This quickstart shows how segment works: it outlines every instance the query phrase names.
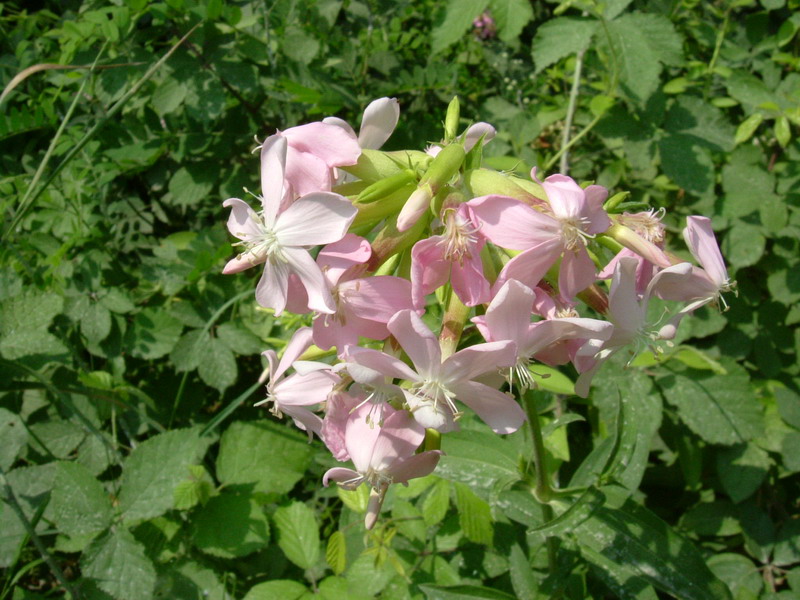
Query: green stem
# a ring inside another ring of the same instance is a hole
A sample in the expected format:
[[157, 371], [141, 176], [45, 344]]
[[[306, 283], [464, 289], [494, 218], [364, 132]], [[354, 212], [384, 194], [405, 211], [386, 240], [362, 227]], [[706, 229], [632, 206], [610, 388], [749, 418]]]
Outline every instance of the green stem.
[[439, 338], [439, 341], [443, 360], [455, 353], [462, 334], [465, 323], [469, 315], [470, 308], [464, 305], [458, 297], [456, 293], [450, 287], [449, 292], [449, 297], [443, 318], [442, 327]]
[[[577, 53], [576, 59], [575, 70], [572, 84], [562, 138], [562, 147], [568, 147], [570, 140], [570, 133], [572, 126], [574, 116], [577, 106], [583, 62], [584, 50]], [[559, 172], [567, 176], [569, 168], [569, 151], [564, 151], [561, 156], [559, 166]]]

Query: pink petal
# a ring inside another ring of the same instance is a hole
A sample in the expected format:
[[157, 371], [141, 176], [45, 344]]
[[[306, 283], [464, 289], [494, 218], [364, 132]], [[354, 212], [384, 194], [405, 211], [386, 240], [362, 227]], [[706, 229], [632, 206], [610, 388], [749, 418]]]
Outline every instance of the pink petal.
[[510, 340], [519, 343], [523, 340], [527, 331], [531, 324], [532, 307], [535, 299], [535, 293], [528, 287], [513, 278], [504, 283], [488, 307], [484, 318], [487, 328], [490, 333], [491, 340]]
[[524, 251], [510, 260], [501, 271], [493, 287], [497, 291], [507, 280], [515, 279], [532, 289], [536, 287], [547, 272], [558, 259], [564, 249], [560, 237], [554, 237]]
[[388, 329], [398, 341], [415, 366], [420, 376], [425, 379], [438, 372], [441, 364], [441, 353], [438, 340], [423, 322], [416, 312], [409, 310], [404, 310], [397, 313], [388, 323]]
[[369, 278], [352, 280], [339, 285], [339, 293], [350, 310], [359, 317], [385, 324], [399, 311], [412, 308], [411, 293], [411, 282], [403, 278], [391, 276], [374, 276]]
[[267, 227], [271, 229], [278, 214], [284, 194], [284, 178], [287, 156], [287, 140], [278, 133], [267, 138], [262, 145], [260, 157], [261, 161], [261, 180], [263, 216]]
[[442, 433], [445, 433], [458, 430], [459, 428], [452, 411], [445, 403], [440, 402], [435, 405], [430, 399], [423, 398], [403, 388], [403, 393], [406, 399], [406, 403], [411, 411], [415, 421], [425, 428], [434, 429]]
[[490, 124], [483, 122], [478, 122], [469, 127], [465, 134], [464, 145], [467, 152], [473, 148], [481, 138], [483, 136], [483, 143], [484, 145], [493, 139], [496, 134], [496, 129]]
[[425, 430], [404, 410], [398, 410], [385, 419], [375, 444], [370, 463], [371, 467], [378, 471], [384, 471], [396, 460], [411, 457], [425, 439]]
[[464, 259], [463, 263], [453, 262], [451, 268], [451, 282], [453, 289], [460, 300], [467, 306], [476, 306], [487, 302], [491, 299], [490, 285], [483, 273], [483, 267], [479, 249], [475, 250], [469, 258]]
[[301, 151], [290, 145], [287, 151], [287, 157], [285, 175], [285, 179], [291, 188], [291, 192], [294, 197], [302, 196], [323, 191], [331, 191], [332, 183], [331, 167], [322, 159], [311, 153]]
[[397, 218], [396, 226], [399, 232], [403, 232], [409, 229], [416, 223], [429, 207], [432, 195], [429, 188], [424, 187], [415, 189], [403, 206]]
[[437, 450], [432, 451], [428, 451], [394, 462], [388, 470], [388, 474], [392, 476], [393, 482], [398, 483], [405, 484], [411, 479], [427, 476], [435, 470], [442, 452]]
[[413, 301], [416, 308], [421, 309], [425, 306], [425, 297], [447, 282], [450, 274], [450, 262], [445, 260], [443, 256], [443, 249], [441, 245], [442, 236], [434, 236], [429, 238], [418, 241], [412, 248], [411, 279]]
[[370, 258], [372, 251], [369, 242], [364, 238], [348, 232], [341, 240], [327, 245], [318, 253], [317, 262], [322, 269], [330, 283], [334, 285], [338, 282], [344, 272], [353, 267], [366, 263]]
[[688, 216], [687, 225], [683, 232], [685, 240], [692, 254], [705, 270], [716, 285], [720, 287], [729, 281], [728, 273], [713, 231], [710, 218], [699, 216]]
[[288, 406], [311, 406], [319, 404], [325, 401], [332, 390], [334, 385], [339, 382], [339, 377], [328, 371], [316, 371], [305, 375], [293, 374], [280, 380], [270, 387], [282, 411]]
[[333, 125], [342, 128], [349, 136], [356, 137], [356, 134], [352, 127], [345, 121], [337, 117], [325, 117], [321, 122], [328, 125]]
[[586, 201], [586, 209], [583, 215], [589, 221], [589, 225], [585, 228], [586, 232], [593, 235], [604, 232], [611, 226], [612, 222], [603, 208], [603, 204], [608, 196], [608, 190], [602, 186], [596, 185], [590, 185], [584, 190]]
[[261, 236], [261, 227], [259, 227], [260, 220], [258, 216], [247, 203], [237, 198], [231, 198], [223, 201], [223, 207], [232, 208], [227, 222], [227, 226], [230, 233], [235, 237], [241, 240], [249, 240]]
[[321, 122], [316, 122], [286, 129], [283, 134], [288, 140], [291, 147], [319, 158], [329, 167], [353, 165], [357, 162], [362, 150], [356, 138], [349, 132], [338, 126]]
[[525, 337], [525, 341], [520, 344], [519, 352], [521, 356], [532, 356], [560, 341], [575, 339], [597, 339], [608, 340], [611, 336], [615, 327], [611, 323], [594, 319], [582, 318], [563, 318], [557, 319], [540, 321], [531, 325]]
[[332, 314], [336, 312], [336, 307], [325, 280], [319, 267], [306, 250], [286, 247], [282, 251], [291, 270], [299, 276], [308, 296], [308, 307], [321, 313]]
[[240, 272], [262, 263], [266, 261], [266, 255], [263, 254], [259, 255], [252, 252], [248, 252], [243, 254], [238, 255], [227, 262], [222, 271], [223, 274], [232, 274]]
[[288, 278], [290, 269], [288, 264], [278, 261], [267, 261], [265, 264], [265, 269], [257, 285], [255, 294], [258, 304], [264, 307], [272, 308], [275, 312], [275, 316], [280, 316], [286, 305], [287, 298]]
[[[403, 362], [399, 359], [377, 350], [355, 346], [348, 346], [345, 351], [345, 360], [349, 363], [355, 363], [377, 372], [381, 374], [392, 378], [405, 379], [411, 381], [419, 381], [420, 377]], [[350, 373], [356, 381], [370, 383], [362, 378], [357, 378], [356, 374]]]
[[460, 350], [445, 360], [441, 368], [441, 379], [447, 383], [471, 380], [485, 373], [493, 371], [499, 368], [509, 367], [516, 363], [516, 344], [508, 340], [491, 342], [474, 345]]
[[330, 393], [326, 406], [326, 413], [322, 423], [321, 436], [324, 442], [335, 458], [340, 461], [348, 460], [349, 456], [345, 444], [345, 436], [346, 426], [351, 412], [365, 397], [355, 397], [342, 391]]
[[586, 211], [586, 200], [584, 190], [571, 178], [564, 175], [556, 174], [546, 178], [542, 184], [554, 214], [557, 218], [572, 219], [578, 219], [583, 216]]
[[559, 276], [559, 292], [562, 298], [568, 301], [574, 299], [577, 294], [594, 283], [596, 271], [595, 266], [584, 247], [581, 247], [575, 251], [566, 250], [561, 265]]
[[350, 201], [340, 195], [326, 192], [321, 192], [305, 196], [296, 201], [278, 217], [275, 227], [275, 233], [282, 246], [310, 246], [333, 243], [342, 239], [357, 213], [357, 210]]
[[720, 288], [703, 269], [693, 266], [690, 273], [683, 275], [670, 272], [666, 275], [662, 275], [651, 287], [653, 294], [662, 299], [687, 302], [697, 299], [705, 298], [710, 301], [716, 298]]
[[467, 203], [481, 224], [481, 234], [497, 245], [507, 249], [516, 250], [524, 250], [561, 236], [561, 228], [557, 221], [551, 217], [538, 212], [527, 206], [518, 200], [502, 196], [490, 195], [471, 200]]
[[377, 150], [388, 140], [398, 123], [400, 112], [398, 101], [394, 98], [382, 98], [369, 103], [363, 114], [358, 140], [359, 145], [363, 148]]
[[283, 409], [284, 413], [292, 418], [295, 425], [303, 431], [308, 432], [309, 442], [311, 442], [314, 433], [321, 438], [322, 420], [319, 416], [304, 408], [295, 406], [290, 406]]
[[612, 279], [609, 295], [609, 314], [616, 327], [622, 330], [629, 336], [635, 335], [644, 323], [645, 316], [636, 291], [636, 269], [638, 265], [637, 261], [632, 258], [622, 257], [619, 262]]
[[[366, 421], [371, 409], [370, 404], [364, 404], [350, 415], [346, 426], [345, 439], [346, 448], [357, 470], [361, 473], [367, 473], [373, 463], [372, 459], [375, 447], [381, 434], [381, 427], [374, 423]], [[386, 410], [390, 411], [394, 410], [387, 406]]]
[[450, 386], [456, 394], [458, 399], [469, 407], [488, 425], [497, 433], [504, 434], [512, 433], [518, 429], [526, 419], [525, 413], [513, 398], [497, 390], [477, 382], [466, 381]]
[[310, 327], [304, 327], [297, 330], [287, 345], [276, 371], [272, 374], [272, 378], [276, 379], [289, 369], [294, 362], [312, 345], [312, 332]]
[[351, 469], [341, 467], [337, 467], [327, 470], [323, 477], [323, 484], [326, 488], [331, 480], [341, 484], [361, 477], [359, 473]]

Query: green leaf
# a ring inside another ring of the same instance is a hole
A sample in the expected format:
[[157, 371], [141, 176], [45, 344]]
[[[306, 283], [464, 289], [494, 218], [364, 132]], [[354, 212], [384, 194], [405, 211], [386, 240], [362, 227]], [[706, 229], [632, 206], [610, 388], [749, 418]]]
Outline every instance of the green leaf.
[[[494, 486], [500, 487], [520, 479], [518, 468], [517, 453], [508, 441], [494, 434], [480, 431], [466, 431], [462, 431], [450, 433], [442, 438], [442, 449], [444, 453], [437, 467], [437, 474], [444, 478], [463, 483], [475, 490], [480, 490], [487, 495]], [[475, 452], [476, 447], [482, 448], [480, 453]]]
[[666, 131], [673, 134], [692, 137], [694, 142], [715, 151], [730, 152], [734, 147], [734, 128], [722, 111], [707, 103], [697, 96], [681, 95], [675, 102], [668, 111], [664, 125]]
[[170, 359], [178, 372], [182, 372], [194, 370], [199, 366], [202, 357], [209, 352], [203, 347], [211, 344], [211, 336], [206, 332], [200, 329], [193, 329], [182, 335], [170, 353]]
[[774, 565], [787, 566], [793, 564], [800, 563], [800, 522], [796, 519], [787, 519], [777, 534], [777, 539], [774, 547], [773, 560]]
[[108, 527], [111, 523], [114, 514], [109, 496], [101, 483], [83, 466], [74, 462], [57, 462], [55, 481], [51, 496], [50, 507], [52, 511], [52, 517], [59, 531], [71, 537], [97, 533]]
[[760, 113], [754, 113], [745, 119], [737, 128], [734, 143], [737, 145], [742, 143], [750, 139], [764, 119], [763, 115]]
[[466, 538], [473, 542], [491, 546], [494, 532], [493, 521], [489, 504], [480, 498], [467, 486], [456, 481], [453, 485], [455, 490], [455, 500], [459, 515], [459, 521], [463, 533]]
[[241, 326], [229, 322], [223, 324], [216, 328], [216, 336], [222, 342], [233, 352], [240, 355], [247, 355], [258, 354], [265, 349], [265, 343], [249, 330]]
[[523, 549], [519, 543], [515, 543], [510, 547], [509, 558], [509, 574], [511, 579], [513, 590], [518, 598], [537, 598], [539, 586], [531, 565], [531, 562]]
[[310, 463], [313, 448], [308, 444], [307, 437], [281, 424], [268, 421], [255, 421], [251, 422], [234, 422], [221, 437], [219, 454], [216, 462], [218, 479], [225, 485], [255, 483], [255, 491], [283, 494], [288, 493], [303, 476]]
[[445, 479], [438, 479], [426, 497], [422, 505], [422, 513], [425, 524], [430, 527], [439, 523], [443, 520], [449, 507], [450, 499], [450, 482]]
[[749, 72], [741, 70], [736, 70], [724, 81], [729, 95], [737, 100], [747, 107], [753, 109], [760, 105], [775, 102], [776, 98], [774, 93], [769, 90], [762, 80]]
[[641, 30], [636, 22], [630, 18], [634, 15], [626, 15], [614, 21], [608, 23], [607, 27], [617, 64], [620, 86], [631, 99], [641, 105], [658, 89], [661, 66], [658, 60], [658, 56], [652, 49], [646, 32]]
[[270, 535], [269, 526], [266, 515], [258, 502], [250, 494], [225, 491], [212, 498], [192, 516], [194, 545], [205, 553], [222, 558], [232, 558], [246, 556], [269, 545]]
[[212, 190], [214, 180], [214, 176], [205, 165], [190, 165], [178, 169], [170, 180], [168, 186], [171, 203], [178, 206], [191, 207], [206, 199]]
[[180, 559], [176, 562], [170, 562], [168, 566], [159, 572], [159, 576], [156, 597], [160, 598], [202, 600], [206, 599], [211, 600], [217, 598], [221, 600], [230, 597], [225, 586], [213, 570], [197, 562], [187, 559]]
[[216, 338], [211, 338], [210, 343], [200, 345], [200, 361], [198, 372], [202, 380], [207, 384], [222, 393], [237, 380], [237, 367], [235, 357], [229, 348], [220, 340]]
[[624, 568], [662, 590], [684, 600], [729, 600], [731, 596], [726, 586], [713, 575], [694, 546], [683, 538], [652, 513], [628, 499], [620, 509], [601, 507], [586, 521], [573, 531], [582, 549], [601, 556], [605, 561], [597, 566], [602, 568], [606, 564]]
[[287, 57], [304, 65], [309, 63], [318, 55], [320, 48], [320, 42], [314, 37], [309, 34], [299, 27], [290, 25], [286, 29], [283, 39], [282, 50]]
[[726, 583], [735, 598], [758, 598], [763, 588], [763, 579], [758, 567], [749, 559], [741, 554], [727, 553], [722, 553], [710, 556], [708, 565], [712, 572], [721, 580]]
[[740, 534], [742, 530], [738, 520], [739, 516], [735, 506], [729, 500], [719, 500], [721, 501], [699, 503], [683, 514], [680, 523], [681, 527], [702, 536], [730, 536]]
[[723, 488], [730, 498], [737, 503], [751, 496], [762, 484], [772, 463], [766, 452], [753, 444], [741, 444], [719, 451], [716, 457], [716, 466], [718, 475]]
[[722, 207], [722, 215], [739, 219], [758, 211], [764, 198], [774, 197], [773, 191], [775, 184], [774, 176], [767, 172], [762, 166], [749, 163], [746, 155], [739, 149], [731, 155], [730, 163], [722, 169], [722, 184], [725, 195]]
[[278, 535], [278, 545], [290, 561], [303, 569], [309, 569], [318, 562], [320, 550], [320, 537], [316, 514], [302, 502], [293, 502], [292, 504], [278, 508], [273, 516]]
[[299, 600], [308, 594], [309, 590], [304, 586], [296, 581], [288, 580], [273, 580], [258, 584], [252, 587], [245, 596], [243, 600]]
[[748, 441], [760, 435], [764, 427], [761, 407], [750, 386], [749, 377], [743, 369], [734, 363], [725, 361], [723, 365], [728, 371], [728, 375], [716, 375], [689, 369], [659, 378], [657, 382], [668, 402], [677, 407], [680, 418], [688, 425], [691, 430], [710, 443], [730, 445]]
[[185, 479], [189, 467], [198, 463], [213, 440], [206, 437], [200, 437], [200, 427], [189, 429], [175, 430], [157, 435], [141, 443], [126, 460], [123, 466], [119, 504], [123, 519], [128, 522], [158, 516], [173, 508], [175, 487]]
[[788, 145], [791, 140], [791, 129], [787, 117], [782, 115], [776, 119], [774, 126], [774, 131], [776, 138], [780, 145], [784, 148]]
[[634, 566], [610, 559], [603, 554], [585, 546], [581, 546], [580, 551], [584, 559], [591, 564], [601, 580], [620, 598], [624, 600], [658, 600], [657, 594], [644, 578], [637, 572]]
[[61, 341], [47, 331], [54, 317], [63, 310], [63, 298], [56, 294], [46, 294], [29, 290], [0, 303], [0, 355], [9, 360], [13, 360], [32, 354], [59, 354], [66, 352], [66, 348]]
[[445, 586], [424, 584], [419, 587], [425, 593], [426, 600], [461, 600], [465, 599], [488, 600], [514, 600], [514, 596], [508, 594], [494, 589], [472, 585], [463, 585]]
[[702, 147], [695, 138], [687, 135], [667, 135], [658, 142], [662, 170], [673, 182], [682, 188], [700, 195], [708, 194], [712, 191], [714, 182], [714, 163], [707, 148]]
[[205, 469], [202, 465], [190, 465], [189, 469], [190, 479], [182, 481], [176, 486], [173, 493], [174, 503], [174, 508], [181, 510], [188, 510], [200, 504], [205, 505], [211, 497], [213, 493], [213, 481]]
[[125, 338], [125, 345], [133, 356], [147, 360], [153, 360], [163, 357], [171, 351], [177, 342], [183, 328], [182, 324], [171, 316], [167, 311], [161, 308], [154, 308], [148, 307], [139, 312], [134, 319], [133, 325], [127, 332]]
[[635, 12], [626, 14], [617, 19], [615, 23], [624, 23], [627, 28], [634, 28], [643, 33], [645, 41], [659, 62], [671, 66], [683, 66], [683, 40], [671, 21], [665, 16], [653, 13], [643, 13]]
[[723, 254], [727, 260], [734, 268], [738, 269], [756, 264], [762, 257], [766, 248], [766, 239], [761, 232], [761, 228], [743, 223], [736, 223], [726, 235], [721, 246]]
[[90, 343], [98, 343], [105, 339], [109, 334], [111, 329], [111, 315], [108, 309], [98, 302], [91, 302], [81, 319], [81, 331]]
[[329, 537], [326, 549], [326, 561], [336, 575], [343, 573], [346, 567], [346, 539], [342, 531], [337, 530]]
[[447, 4], [440, 11], [430, 35], [431, 45], [431, 50], [433, 54], [439, 53], [458, 41], [470, 28], [474, 19], [483, 12], [487, 5], [489, 0], [447, 0]]
[[500, 39], [508, 43], [516, 40], [526, 25], [530, 22], [533, 17], [533, 11], [530, 4], [527, 0], [490, 0], [489, 7], [493, 18], [495, 19], [499, 34]]
[[155, 111], [161, 116], [174, 112], [182, 103], [186, 97], [187, 91], [186, 87], [180, 82], [173, 78], [168, 78], [158, 85], [151, 98], [152, 105]]
[[587, 49], [598, 27], [597, 20], [571, 17], [559, 17], [547, 21], [538, 27], [532, 43], [532, 55], [536, 68], [535, 73], [539, 73], [549, 66], [568, 56], [576, 54]]
[[0, 468], [4, 471], [8, 471], [15, 461], [20, 451], [27, 444], [28, 438], [28, 432], [19, 416], [0, 406], [0, 438], [3, 442], [0, 445]]
[[29, 427], [31, 434], [29, 442], [32, 448], [37, 452], [44, 455], [52, 454], [56, 459], [67, 459], [72, 452], [86, 437], [86, 433], [78, 426], [70, 421], [58, 420], [39, 422]]
[[119, 600], [147, 600], [154, 597], [154, 589], [156, 581], [156, 569], [145, 553], [143, 546], [135, 540], [132, 534], [123, 528], [118, 528], [93, 541], [83, 555], [80, 562], [83, 575], [93, 579], [100, 588]]

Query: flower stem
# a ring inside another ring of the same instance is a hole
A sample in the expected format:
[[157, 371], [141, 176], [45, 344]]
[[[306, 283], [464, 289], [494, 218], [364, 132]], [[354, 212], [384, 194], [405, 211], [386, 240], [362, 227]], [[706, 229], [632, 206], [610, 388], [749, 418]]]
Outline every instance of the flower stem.
[[470, 308], [464, 305], [452, 289], [450, 289], [441, 329], [439, 340], [443, 360], [455, 353], [466, 321], [469, 314]]

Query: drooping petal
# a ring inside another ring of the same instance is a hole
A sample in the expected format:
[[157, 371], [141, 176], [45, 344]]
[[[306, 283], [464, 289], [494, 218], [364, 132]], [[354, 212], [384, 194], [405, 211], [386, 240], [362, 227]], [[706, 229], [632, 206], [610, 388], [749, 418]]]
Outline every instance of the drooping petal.
[[483, 272], [483, 267], [480, 255], [480, 250], [476, 249], [470, 257], [464, 259], [461, 263], [453, 262], [450, 270], [452, 287], [459, 299], [467, 306], [475, 306], [488, 302], [491, 297], [490, 285]]
[[[322, 191], [330, 191], [333, 184], [331, 167], [327, 165], [325, 161], [311, 153], [301, 151], [290, 145], [287, 151], [287, 157], [285, 173], [285, 179], [291, 188], [292, 197], [300, 197]], [[282, 209], [287, 208], [287, 204], [283, 204]]]
[[285, 176], [288, 143], [286, 139], [279, 134], [267, 138], [262, 145], [260, 157], [261, 163], [261, 182], [263, 215], [267, 227], [271, 230], [277, 216], [284, 196]]
[[483, 122], [479, 122], [470, 126], [465, 133], [464, 146], [466, 151], [468, 152], [478, 143], [482, 136], [484, 145], [493, 139], [496, 134], [496, 130], [491, 124]]
[[425, 429], [412, 418], [406, 410], [398, 410], [385, 418], [373, 450], [370, 466], [377, 471], [385, 471], [396, 460], [411, 457], [425, 439]]
[[561, 228], [558, 222], [550, 216], [535, 211], [518, 200], [509, 197], [490, 195], [471, 200], [467, 203], [481, 224], [480, 233], [498, 246], [512, 250], [524, 250], [561, 236]]
[[276, 316], [280, 316], [286, 305], [287, 300], [288, 278], [290, 269], [287, 263], [280, 261], [266, 261], [264, 271], [257, 285], [255, 294], [258, 304], [264, 307], [271, 308], [275, 311]]
[[329, 167], [352, 165], [356, 163], [361, 153], [361, 149], [356, 138], [349, 132], [339, 126], [320, 122], [315, 122], [287, 129], [281, 133], [288, 139], [290, 146], [303, 152], [311, 154], [321, 159]]
[[261, 234], [260, 219], [255, 211], [245, 202], [237, 198], [231, 198], [223, 201], [223, 207], [232, 208], [227, 222], [227, 226], [230, 233], [235, 237], [241, 240], [250, 240], [254, 238], [258, 238]]
[[473, 379], [485, 373], [511, 366], [516, 362], [517, 346], [512, 340], [501, 341], [478, 344], [460, 350], [446, 359], [441, 368], [441, 379], [447, 383], [464, 381]]
[[312, 439], [314, 434], [321, 438], [322, 420], [320, 417], [304, 407], [296, 406], [289, 406], [283, 409], [284, 414], [292, 418], [295, 425], [300, 429], [308, 433], [309, 443]]
[[290, 406], [311, 406], [319, 404], [325, 401], [332, 390], [334, 385], [339, 382], [339, 377], [328, 371], [319, 371], [302, 375], [295, 373], [278, 381], [271, 386], [273, 394], [282, 411]]
[[652, 285], [652, 293], [661, 299], [686, 302], [701, 299], [714, 300], [719, 292], [719, 288], [703, 268], [692, 266], [691, 272], [684, 276], [672, 274], [660, 277], [656, 285]]
[[469, 381], [452, 384], [451, 388], [456, 394], [457, 398], [472, 409], [485, 423], [497, 433], [502, 434], [514, 433], [526, 420], [525, 413], [514, 399], [508, 395], [481, 383]]
[[609, 314], [617, 329], [617, 335], [624, 331], [626, 335], [633, 336], [643, 326], [645, 317], [636, 289], [636, 269], [638, 265], [636, 259], [624, 257], [620, 259], [612, 280], [609, 295]]
[[317, 257], [317, 262], [325, 274], [331, 285], [335, 285], [346, 271], [351, 268], [365, 263], [369, 260], [372, 252], [369, 242], [364, 238], [348, 232], [343, 238], [322, 248]]
[[[348, 346], [345, 350], [345, 358], [346, 362], [366, 367], [372, 371], [393, 378], [405, 379], [411, 381], [420, 381], [419, 375], [409, 368], [404, 362], [397, 358], [377, 350], [355, 346]], [[358, 382], [362, 383], [373, 384], [371, 379], [359, 377], [356, 372], [351, 371], [350, 374]]]
[[336, 307], [324, 277], [319, 267], [306, 250], [299, 248], [287, 248], [282, 251], [287, 260], [288, 266], [300, 279], [308, 296], [308, 307], [321, 313], [332, 314], [336, 313]]
[[357, 213], [357, 209], [344, 197], [333, 193], [321, 192], [307, 195], [297, 200], [279, 216], [275, 226], [275, 233], [282, 246], [312, 246], [332, 243], [342, 239]]
[[450, 274], [450, 262], [444, 259], [442, 245], [441, 247], [442, 236], [435, 236], [418, 241], [412, 248], [411, 279], [413, 301], [416, 308], [423, 309], [425, 302], [424, 297], [446, 283]]
[[[346, 489], [354, 489], [363, 482], [361, 475], [357, 472], [351, 469], [341, 467], [337, 467], [327, 470], [323, 477], [323, 486], [328, 487], [330, 481], [336, 482]], [[347, 482], [354, 482], [349, 485], [341, 485], [343, 484], [347, 484]]]
[[561, 265], [559, 276], [559, 292], [562, 298], [568, 301], [572, 301], [578, 293], [590, 286], [595, 281], [596, 267], [586, 251], [585, 247], [582, 246], [574, 251], [566, 250]]
[[508, 280], [515, 279], [532, 289], [536, 287], [547, 272], [558, 259], [563, 250], [563, 244], [559, 236], [545, 241], [522, 252], [510, 260], [501, 271], [493, 287], [495, 293]]
[[580, 219], [586, 211], [586, 199], [584, 190], [571, 178], [560, 174], [548, 176], [542, 183], [542, 186], [545, 191], [548, 200], [556, 217], [562, 219]]
[[415, 366], [417, 371], [422, 378], [426, 379], [438, 372], [441, 364], [441, 353], [438, 340], [423, 322], [416, 312], [409, 310], [404, 310], [397, 313], [388, 323], [388, 329], [398, 341]]
[[687, 225], [683, 232], [684, 238], [692, 254], [708, 274], [713, 282], [719, 287], [725, 285], [729, 280], [727, 270], [712, 228], [710, 219], [702, 216], [688, 216]]
[[427, 476], [434, 471], [443, 453], [437, 450], [428, 451], [394, 462], [387, 471], [394, 483], [406, 484], [410, 479]]
[[611, 337], [614, 327], [612, 323], [595, 319], [583, 318], [559, 318], [561, 319], [544, 320], [530, 325], [523, 342], [520, 343], [519, 352], [521, 356], [531, 356], [536, 354], [559, 341], [575, 339], [597, 339], [606, 340]]
[[369, 103], [363, 114], [358, 140], [359, 145], [363, 148], [377, 150], [389, 139], [398, 122], [400, 113], [399, 102], [394, 98], [381, 98]]
[[339, 285], [339, 293], [353, 313], [362, 318], [386, 324], [399, 311], [412, 308], [411, 293], [411, 283], [407, 280], [399, 277], [389, 276], [375, 276], [367, 278], [348, 281]]

